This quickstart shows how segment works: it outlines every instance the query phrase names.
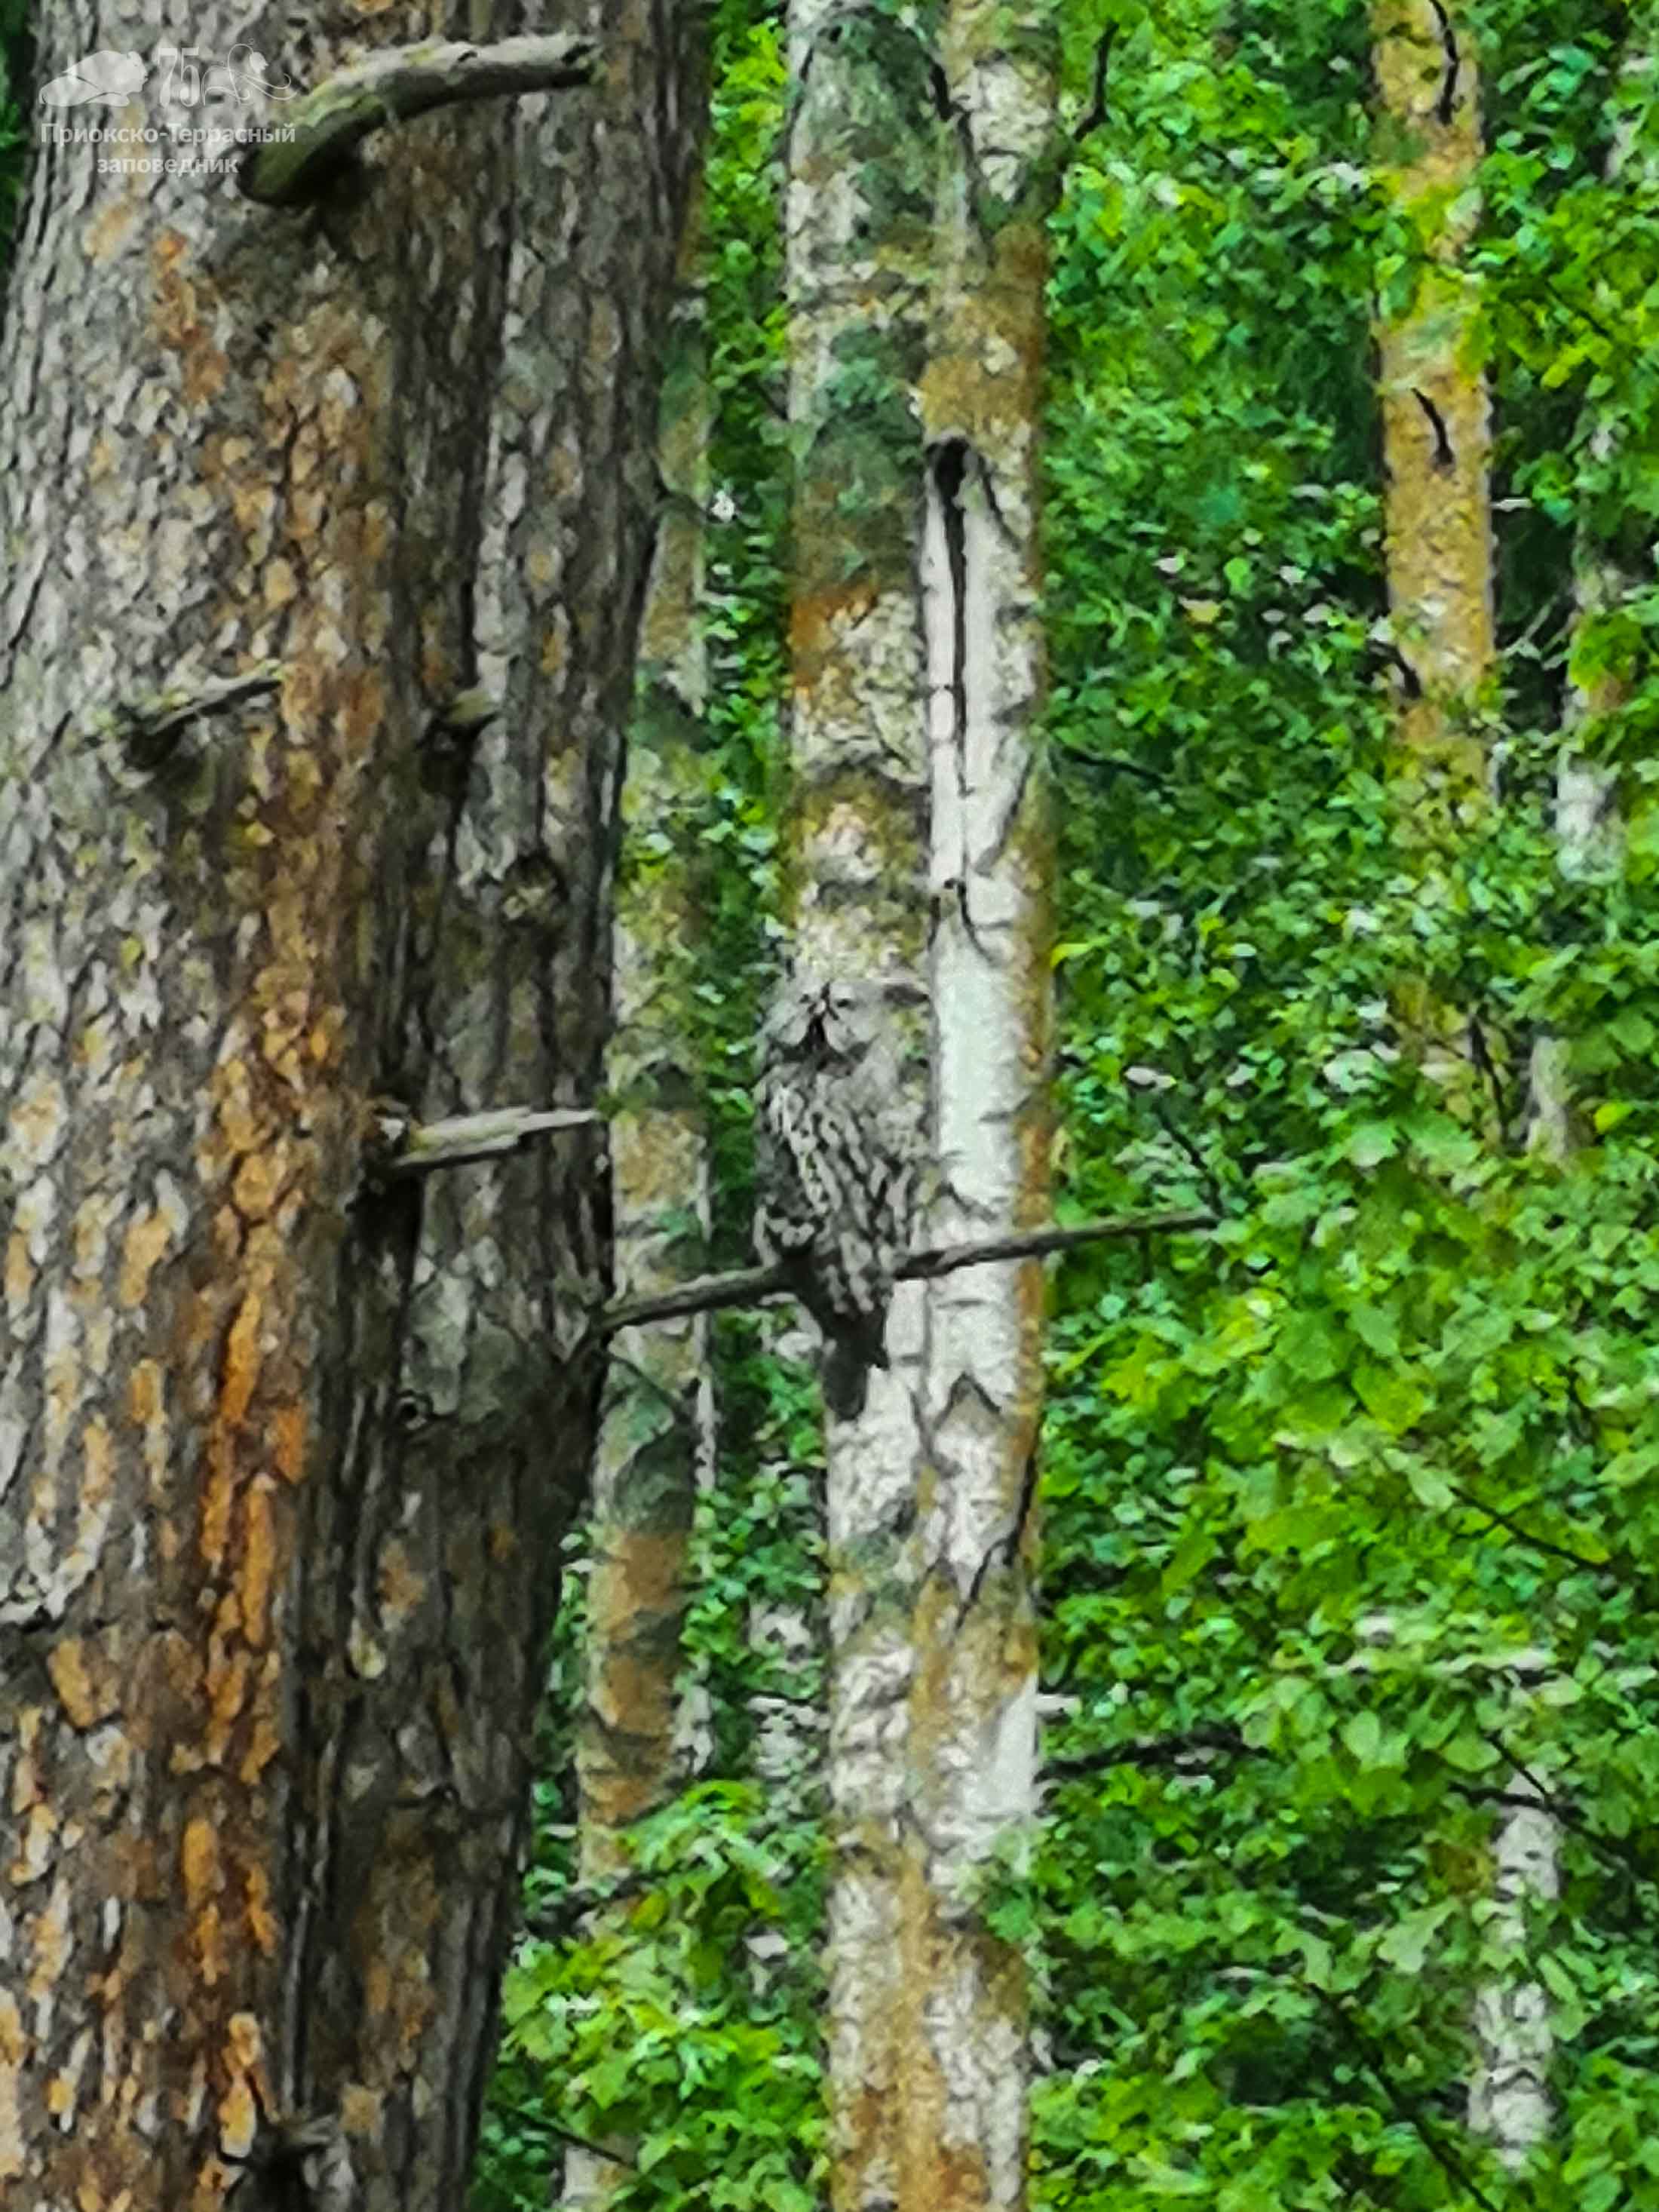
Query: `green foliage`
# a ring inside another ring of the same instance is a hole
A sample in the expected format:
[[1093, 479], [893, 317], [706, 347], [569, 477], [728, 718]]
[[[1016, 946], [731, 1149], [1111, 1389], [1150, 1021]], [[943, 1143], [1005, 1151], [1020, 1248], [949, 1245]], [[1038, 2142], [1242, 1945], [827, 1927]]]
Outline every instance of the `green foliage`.
[[[1040, 1838], [1030, 1923], [1056, 2059], [1036, 2116], [1040, 2200], [1100, 2211], [1186, 2194], [1220, 2204], [1467, 2204], [1506, 2194], [1465, 2130], [1472, 1990], [1504, 1965], [1491, 1925], [1492, 1824], [1517, 1773], [1562, 1796], [1562, 1899], [1536, 1911], [1527, 1953], [1552, 2002], [1565, 2121], [1526, 2201], [1567, 2204], [1627, 2166], [1589, 2142], [1640, 2130], [1607, 2100], [1642, 2094], [1654, 1873], [1631, 1845], [1655, 1802], [1628, 1762], [1655, 1655], [1654, 1220], [1652, 924], [1644, 919], [1646, 735], [1656, 700], [1641, 600], [1608, 624], [1633, 700], [1584, 738], [1627, 770], [1631, 864], [1617, 882], [1564, 882], [1550, 819], [1576, 526], [1602, 530], [1653, 452], [1639, 334], [1656, 235], [1651, 203], [1602, 180], [1609, 27], [1566, 9], [1492, 9], [1484, 331], [1503, 425], [1504, 521], [1504, 807], [1455, 845], [1402, 846], [1390, 797], [1387, 701], [1366, 638], [1383, 604], [1366, 327], [1372, 290], [1400, 244], [1364, 179], [1364, 10], [1266, 9], [1237, 33], [1209, 9], [1163, 11], [1114, 53], [1115, 118], [1091, 139], [1060, 223], [1049, 607], [1066, 850], [1062, 950], [1069, 1199], [1080, 1212], [1206, 1198], [1229, 1217], [1209, 1244], [1069, 1262], [1059, 1298], [1046, 1470], [1048, 1664], [1068, 1706], [1053, 1749], [1073, 1766]], [[1492, 1094], [1471, 1121], [1417, 1070], [1398, 1025], [1402, 977], [1480, 1020]], [[1593, 1142], [1563, 1172], [1522, 1145], [1531, 1046], [1563, 1035]], [[1615, 451], [1592, 453], [1589, 407], [1621, 425]], [[1585, 337], [1586, 289], [1620, 341]]]
[[0, 266], [9, 258], [9, 244], [26, 169], [27, 149], [27, 108], [30, 97], [32, 0], [0, 0]]
[[[613, 2201], [618, 2209], [711, 2204], [811, 2212], [823, 2166], [818, 2063], [804, 2029], [816, 1991], [813, 1937], [821, 1916], [822, 1885], [811, 1838], [768, 1827], [757, 1787], [713, 1783], [696, 1788], [631, 1832], [632, 1869], [612, 1904], [592, 1913], [580, 1941], [526, 1942], [503, 1992], [504, 2040], [486, 2129], [483, 2177], [474, 2198], [477, 2212], [501, 2212], [526, 2201], [546, 2203], [550, 2166], [568, 2142], [627, 2144], [628, 2171]], [[556, 1890], [544, 1899], [543, 1917], [556, 1919], [562, 1899]]]

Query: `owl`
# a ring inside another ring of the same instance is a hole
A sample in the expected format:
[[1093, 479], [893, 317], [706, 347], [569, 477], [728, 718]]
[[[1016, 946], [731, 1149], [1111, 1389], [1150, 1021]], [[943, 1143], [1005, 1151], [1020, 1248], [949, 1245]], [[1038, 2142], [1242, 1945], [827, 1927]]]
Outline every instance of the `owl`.
[[863, 1408], [870, 1366], [888, 1366], [884, 1329], [896, 1268], [908, 1249], [916, 1191], [915, 1147], [907, 1142], [897, 1053], [883, 988], [866, 981], [801, 980], [787, 989], [765, 1026], [757, 1103], [757, 1248], [763, 1260], [787, 1267], [798, 1295], [823, 1332], [826, 1346], [823, 1384], [827, 1409], [842, 1419], [854, 1419]]

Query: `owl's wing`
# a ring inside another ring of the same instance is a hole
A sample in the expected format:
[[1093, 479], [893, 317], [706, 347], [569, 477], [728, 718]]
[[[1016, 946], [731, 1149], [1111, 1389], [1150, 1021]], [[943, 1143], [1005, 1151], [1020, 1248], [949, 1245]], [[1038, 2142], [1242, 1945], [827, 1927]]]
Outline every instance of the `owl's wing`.
[[763, 1261], [775, 1264], [811, 1245], [820, 1218], [811, 1203], [803, 1171], [802, 1118], [797, 1086], [783, 1071], [768, 1071], [762, 1075], [757, 1093], [755, 1127], [756, 1206], [753, 1235], [757, 1253]]

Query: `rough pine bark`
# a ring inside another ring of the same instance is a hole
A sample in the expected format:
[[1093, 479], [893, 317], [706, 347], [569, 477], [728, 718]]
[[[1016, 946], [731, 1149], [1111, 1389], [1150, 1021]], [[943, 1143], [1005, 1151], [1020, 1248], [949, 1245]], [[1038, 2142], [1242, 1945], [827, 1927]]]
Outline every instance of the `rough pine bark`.
[[[927, 947], [926, 661], [916, 597], [923, 465], [916, 387], [924, 357], [940, 147], [928, 45], [915, 22], [841, 0], [790, 0], [787, 42], [793, 94], [786, 183], [786, 284], [790, 332], [789, 410], [796, 454], [791, 584], [791, 801], [785, 845], [793, 957], [821, 974], [922, 983]], [[925, 1297], [914, 1284], [897, 1290], [887, 1323], [890, 1370], [873, 1371], [862, 1417], [830, 1424], [826, 1441], [831, 1666], [829, 1753], [833, 1866], [829, 1904], [827, 2041], [833, 2133], [832, 2202], [844, 2212], [894, 2203], [899, 2185], [905, 2027], [902, 1933], [915, 1556], [912, 1538]], [[925, 1043], [916, 1024], [906, 1094], [920, 1143], [927, 1116]]]
[[[651, 523], [654, 358], [699, 107], [689, 10], [642, 3], [604, 12], [600, 87], [383, 132], [321, 210], [273, 215], [202, 176], [98, 168], [98, 148], [54, 144], [37, 163], [6, 322], [1, 489], [9, 567], [0, 702], [7, 930], [0, 944], [0, 1217], [7, 1331], [0, 1361], [0, 1782], [15, 1822], [0, 1992], [0, 2185], [20, 2203], [162, 2212], [217, 2205], [283, 2118], [313, 2111], [340, 2124], [366, 2212], [454, 2205], [465, 2185], [497, 1972], [514, 1913], [531, 1734], [558, 1536], [586, 1474], [597, 1373], [568, 1354], [607, 1259], [599, 1157], [585, 1137], [426, 1189], [374, 1176], [375, 1096], [422, 1115], [501, 1103], [586, 1103], [599, 1077], [615, 781]], [[301, 86], [398, 40], [521, 29], [513, 9], [233, 9], [202, 0], [188, 33], [204, 56], [251, 41]], [[41, 76], [131, 42], [131, 11], [108, 0], [66, 0], [41, 16]], [[167, 126], [159, 71], [100, 121]], [[212, 71], [191, 127], [251, 119]], [[503, 702], [487, 732], [445, 709], [477, 681]], [[276, 2173], [244, 2182], [238, 2205], [279, 2199]]]

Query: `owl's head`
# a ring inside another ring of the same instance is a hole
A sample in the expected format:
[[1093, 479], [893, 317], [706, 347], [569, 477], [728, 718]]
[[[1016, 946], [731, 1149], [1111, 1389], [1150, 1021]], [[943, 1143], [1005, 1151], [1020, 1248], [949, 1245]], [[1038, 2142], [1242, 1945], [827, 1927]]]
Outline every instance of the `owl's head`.
[[763, 1037], [767, 1058], [849, 1063], [860, 1060], [883, 1031], [884, 1012], [881, 987], [873, 983], [842, 978], [800, 977], [781, 995], [764, 1028]]

